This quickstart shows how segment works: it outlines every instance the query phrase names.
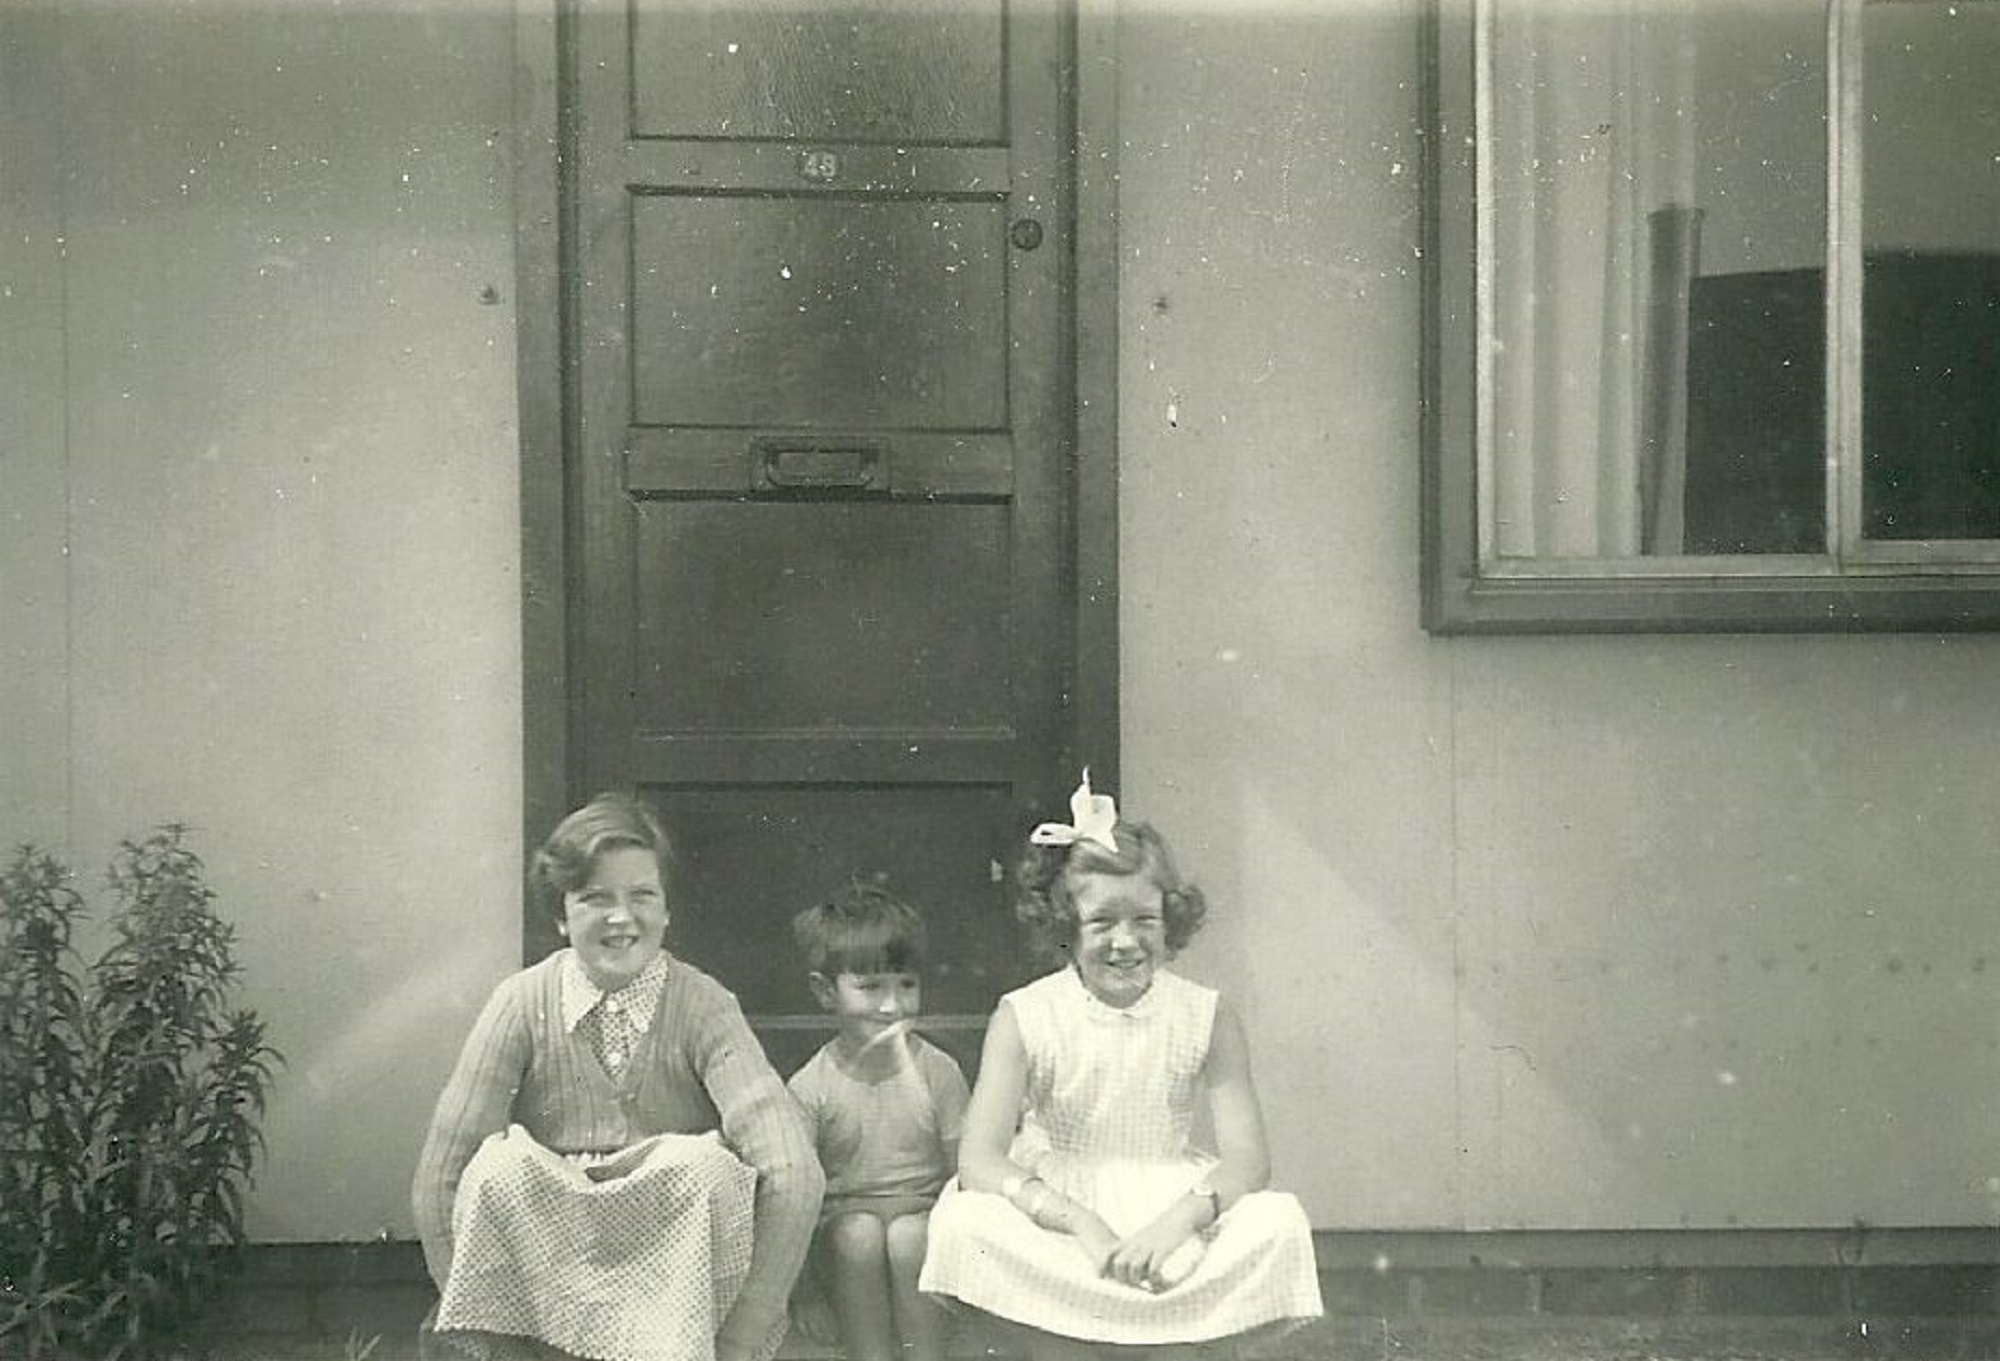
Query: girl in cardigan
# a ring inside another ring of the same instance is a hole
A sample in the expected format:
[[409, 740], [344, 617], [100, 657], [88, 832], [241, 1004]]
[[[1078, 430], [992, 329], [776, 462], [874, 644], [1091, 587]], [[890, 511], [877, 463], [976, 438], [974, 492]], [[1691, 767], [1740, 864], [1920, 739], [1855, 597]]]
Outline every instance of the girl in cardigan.
[[667, 952], [669, 843], [657, 819], [632, 797], [604, 794], [564, 819], [532, 859], [531, 877], [568, 946], [500, 982], [480, 1014], [438, 1102], [412, 1186], [416, 1222], [441, 1300], [423, 1336], [426, 1353], [476, 1358], [572, 1356], [614, 1361], [767, 1361], [784, 1335], [787, 1298], [813, 1230], [824, 1184], [809, 1129], [727, 989]]

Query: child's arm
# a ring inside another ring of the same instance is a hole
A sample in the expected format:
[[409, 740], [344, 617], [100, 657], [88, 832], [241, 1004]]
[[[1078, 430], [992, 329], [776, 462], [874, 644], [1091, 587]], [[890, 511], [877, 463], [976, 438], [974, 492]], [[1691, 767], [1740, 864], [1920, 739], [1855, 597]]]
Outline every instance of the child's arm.
[[931, 1098], [934, 1118], [945, 1168], [957, 1168], [970, 1097], [968, 1086], [956, 1059], [941, 1050], [931, 1049], [927, 1073], [927, 1085]]
[[826, 1137], [826, 1123], [821, 1085], [815, 1081], [816, 1073], [814, 1063], [810, 1059], [785, 1080], [786, 1090], [805, 1117], [812, 1133], [815, 1151], [824, 1169], [827, 1160]]
[[972, 1091], [959, 1152], [960, 1180], [965, 1189], [1000, 1193], [1042, 1228], [1076, 1237], [1093, 1262], [1102, 1268], [1117, 1240], [1106, 1224], [1091, 1209], [1062, 1195], [1014, 1163], [1007, 1154], [1017, 1129], [1026, 1083], [1026, 1052], [1011, 1007], [1003, 1000], [989, 1024], [982, 1051], [980, 1070]]
[[1016, 1132], [1025, 1089], [1026, 1054], [1010, 1005], [1002, 1000], [989, 1023], [982, 1047], [980, 1070], [966, 1109], [958, 1163], [961, 1182], [967, 1190], [997, 1192], [1011, 1179], [1025, 1175], [1006, 1155]]
[[1204, 1181], [1207, 1194], [1197, 1194], [1192, 1187], [1148, 1225], [1118, 1245], [1107, 1262], [1105, 1274], [1136, 1286], [1161, 1285], [1168, 1258], [1188, 1239], [1214, 1222], [1236, 1199], [1269, 1183], [1269, 1159], [1260, 1107], [1252, 1079], [1247, 1044], [1235, 1011], [1218, 1001], [1203, 1078], [1219, 1159]]
[[453, 1213], [459, 1184], [469, 1162], [486, 1136], [508, 1128], [515, 1097], [531, 1064], [533, 1045], [525, 1009], [518, 1000], [522, 985], [510, 979], [493, 990], [465, 1041], [453, 1070], [436, 1104], [412, 1184], [413, 1210], [426, 1261], [436, 1287], [442, 1292], [448, 1279], [454, 1246]]
[[1267, 1187], [1270, 1174], [1269, 1154], [1259, 1099], [1254, 1084], [1247, 1042], [1238, 1015], [1226, 1002], [1218, 1001], [1204, 1077], [1219, 1161], [1207, 1179], [1218, 1200], [1218, 1210], [1224, 1210], [1240, 1196]]
[[724, 1142], [757, 1173], [749, 1266], [737, 1296], [716, 1333], [716, 1361], [746, 1361], [759, 1354], [783, 1321], [789, 1294], [813, 1234], [825, 1184], [810, 1121], [772, 1067], [734, 998], [716, 986], [714, 999], [686, 1019], [685, 1053], [719, 1115]]

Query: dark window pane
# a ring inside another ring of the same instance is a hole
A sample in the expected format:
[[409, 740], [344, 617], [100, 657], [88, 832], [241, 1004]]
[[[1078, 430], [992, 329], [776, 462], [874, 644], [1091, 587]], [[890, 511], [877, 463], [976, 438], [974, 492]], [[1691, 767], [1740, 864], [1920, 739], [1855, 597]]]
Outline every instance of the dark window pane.
[[1868, 257], [1864, 291], [1863, 530], [1868, 539], [2000, 539], [2000, 333], [2000, 255], [1932, 255], [1911, 252]]
[[2000, 4], [1992, 0], [1897, 0], [1864, 10], [1864, 240], [1867, 253], [1864, 294], [1862, 529], [1871, 540], [2000, 539], [2000, 328]]
[[1694, 279], [1689, 293], [1688, 398], [1685, 505], [1685, 551], [1698, 554], [1817, 553], [1824, 549], [1824, 293], [1821, 269], [1714, 275]]

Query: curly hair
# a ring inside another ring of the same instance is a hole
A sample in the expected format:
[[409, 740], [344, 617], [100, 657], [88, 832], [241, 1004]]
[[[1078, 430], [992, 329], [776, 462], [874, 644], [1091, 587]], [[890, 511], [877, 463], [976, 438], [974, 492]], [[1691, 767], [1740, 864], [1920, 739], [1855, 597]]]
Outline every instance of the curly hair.
[[917, 911], [876, 881], [858, 877], [832, 898], [804, 909], [794, 917], [792, 927], [795, 942], [814, 973], [825, 974], [921, 973], [927, 945], [925, 925]]
[[563, 818], [529, 860], [529, 882], [538, 904], [560, 922], [564, 913], [564, 895], [587, 884], [601, 853], [622, 846], [636, 846], [653, 853], [663, 880], [667, 878], [673, 863], [672, 847], [664, 827], [653, 810], [633, 794], [606, 791]]
[[1071, 897], [1071, 882], [1084, 875], [1147, 876], [1161, 889], [1166, 945], [1170, 957], [1184, 948], [1202, 925], [1207, 913], [1206, 897], [1198, 886], [1180, 878], [1165, 838], [1148, 823], [1119, 820], [1113, 832], [1119, 848], [1116, 855], [1092, 841], [1079, 841], [1067, 846], [1028, 845], [1017, 864], [1015, 914], [1026, 927], [1033, 947], [1043, 956], [1065, 957], [1076, 939], [1078, 923]]

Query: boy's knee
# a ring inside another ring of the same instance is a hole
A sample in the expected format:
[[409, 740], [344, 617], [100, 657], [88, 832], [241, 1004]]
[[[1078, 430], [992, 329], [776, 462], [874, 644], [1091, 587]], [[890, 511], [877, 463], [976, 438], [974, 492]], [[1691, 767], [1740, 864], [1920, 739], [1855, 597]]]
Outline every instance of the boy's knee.
[[888, 1224], [886, 1234], [888, 1255], [893, 1262], [920, 1264], [926, 1252], [928, 1232], [928, 1213], [915, 1213], [898, 1217]]
[[864, 1211], [839, 1216], [828, 1223], [822, 1231], [826, 1244], [837, 1259], [880, 1258], [885, 1250], [885, 1229], [879, 1217]]

